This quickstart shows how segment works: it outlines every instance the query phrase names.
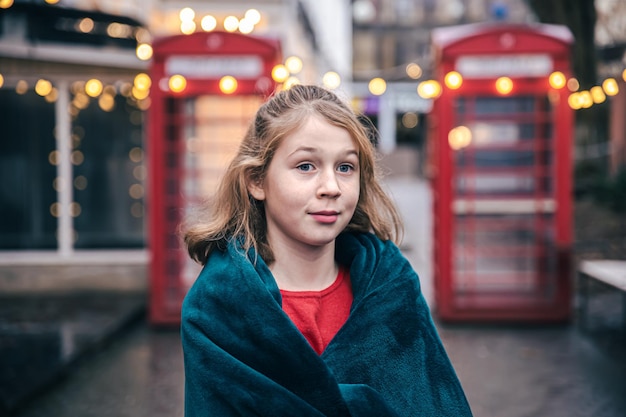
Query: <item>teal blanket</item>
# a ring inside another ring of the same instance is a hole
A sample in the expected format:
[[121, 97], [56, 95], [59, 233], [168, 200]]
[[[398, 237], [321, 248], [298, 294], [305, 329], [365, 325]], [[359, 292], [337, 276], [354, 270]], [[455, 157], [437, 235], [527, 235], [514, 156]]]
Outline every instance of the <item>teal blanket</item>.
[[429, 310], [421, 293], [418, 277], [394, 243], [381, 241], [372, 234], [344, 233], [337, 238], [337, 261], [349, 267], [354, 296], [350, 317], [319, 357], [282, 309], [280, 292], [267, 265], [259, 257], [254, 265], [254, 253], [244, 254], [231, 244], [227, 250], [214, 252], [184, 300], [181, 329], [185, 368], [185, 413], [186, 417], [207, 416], [265, 416], [269, 417], [348, 416], [358, 417], [409, 416], [458, 417], [471, 416], [470, 408], [432, 321]]

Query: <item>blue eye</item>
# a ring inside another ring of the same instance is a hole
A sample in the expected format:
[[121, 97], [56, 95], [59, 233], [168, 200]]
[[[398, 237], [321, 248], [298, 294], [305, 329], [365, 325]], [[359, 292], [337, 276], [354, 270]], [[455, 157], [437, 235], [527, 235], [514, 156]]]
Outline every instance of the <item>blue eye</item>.
[[297, 166], [298, 169], [304, 172], [308, 172], [308, 171], [312, 170], [313, 167], [312, 164], [308, 163], [304, 163]]
[[348, 173], [354, 169], [351, 165], [345, 164], [343, 164], [338, 167], [338, 171], [342, 173]]

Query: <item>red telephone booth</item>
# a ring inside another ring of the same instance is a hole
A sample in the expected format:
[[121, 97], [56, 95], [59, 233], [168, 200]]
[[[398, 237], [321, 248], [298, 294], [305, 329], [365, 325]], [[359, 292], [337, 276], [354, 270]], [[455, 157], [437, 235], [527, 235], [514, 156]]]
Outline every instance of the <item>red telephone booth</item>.
[[182, 300], [200, 271], [200, 267], [189, 258], [178, 234], [179, 225], [185, 216], [203, 200], [211, 196], [223, 171], [234, 155], [243, 136], [258, 107], [277, 88], [271, 76], [272, 68], [282, 60], [278, 41], [233, 33], [217, 32], [199, 33], [169, 37], [155, 42], [151, 72], [152, 86], [149, 119], [149, 178], [150, 182], [149, 209], [149, 237], [151, 257], [149, 319], [153, 325], [177, 325], [180, 321], [180, 311]]
[[435, 29], [432, 39], [436, 55], [436, 70], [441, 89], [430, 116], [429, 161], [433, 189], [434, 231], [433, 241], [436, 312], [443, 321], [566, 321], [570, 314], [571, 249], [572, 239], [571, 216], [571, 187], [573, 115], [568, 103], [567, 80], [571, 77], [570, 58], [571, 34], [565, 27], [553, 25], [523, 25], [479, 24]]

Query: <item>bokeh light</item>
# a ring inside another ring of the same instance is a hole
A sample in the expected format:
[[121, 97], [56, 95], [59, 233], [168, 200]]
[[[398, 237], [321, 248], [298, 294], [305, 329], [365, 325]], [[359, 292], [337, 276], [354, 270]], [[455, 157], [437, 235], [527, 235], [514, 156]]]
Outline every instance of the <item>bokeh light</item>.
[[299, 57], [295, 56], [289, 56], [285, 61], [285, 65], [288, 70], [291, 74], [297, 74], [302, 70], [303, 66], [302, 60]]
[[97, 97], [102, 93], [103, 89], [103, 85], [101, 81], [97, 79], [91, 79], [85, 83], [85, 93], [91, 97]]
[[499, 77], [495, 82], [495, 86], [496, 90], [499, 94], [506, 95], [510, 94], [512, 92], [513, 88], [513, 81], [508, 77]]
[[179, 13], [179, 17], [182, 22], [186, 21], [190, 21], [194, 19], [195, 17], [195, 11], [188, 7], [184, 7], [186, 8], [181, 9]]
[[193, 21], [182, 21], [180, 25], [180, 29], [181, 33], [188, 35], [194, 33], [196, 29], [196, 23]]
[[419, 65], [415, 63], [409, 63], [406, 68], [406, 72], [409, 77], [413, 79], [418, 79], [422, 76], [423, 72], [423, 71]]
[[341, 83], [341, 79], [338, 73], [337, 73], [333, 71], [329, 71], [324, 74], [324, 75], [322, 79], [322, 82], [325, 87], [329, 89], [335, 89], [339, 87]]
[[602, 87], [604, 91], [607, 96], [614, 96], [619, 93], [619, 88], [617, 82], [614, 78], [608, 78], [602, 83]]
[[379, 96], [385, 93], [385, 92], [387, 88], [387, 84], [385, 80], [381, 78], [378, 77], [371, 79], [368, 85], [369, 92], [374, 95]]
[[36, 84], [35, 87], [35, 91], [38, 95], [43, 96], [47, 96], [52, 90], [52, 85], [50, 81], [43, 79], [39, 79]]
[[402, 119], [402, 125], [405, 127], [409, 129], [415, 128], [418, 124], [418, 115], [414, 112], [407, 112], [403, 114]]
[[273, 67], [271, 75], [273, 80], [279, 83], [284, 82], [289, 76], [289, 72], [285, 65], [279, 64], [278, 64]]
[[606, 96], [604, 90], [599, 86], [595, 86], [590, 89], [590, 93], [593, 101], [595, 104], [599, 104], [604, 102], [605, 100], [606, 102]]
[[224, 29], [228, 32], [234, 32], [238, 29], [239, 23], [239, 19], [236, 17], [231, 15], [231, 16], [226, 17], [224, 21]]
[[295, 76], [291, 76], [284, 82], [284, 86], [287, 90], [295, 85], [301, 84], [300, 80], [296, 77]]
[[254, 9], [250, 9], [245, 12], [244, 18], [249, 21], [254, 25], [258, 24], [260, 22], [261, 18], [261, 14], [258, 10]]
[[243, 34], [247, 34], [251, 33], [254, 29], [254, 24], [250, 21], [246, 19], [243, 19], [239, 21], [238, 30]]
[[202, 18], [201, 22], [201, 26], [203, 30], [209, 32], [214, 30], [217, 26], [217, 21], [215, 17], [211, 15], [207, 15]]
[[16, 87], [15, 89], [17, 94], [23, 95], [24, 94], [28, 91], [29, 87], [27, 82], [24, 80], [19, 80], [16, 85]]
[[440, 96], [442, 91], [441, 85], [437, 81], [433, 80], [427, 80], [420, 83], [417, 88], [417, 92], [419, 96], [425, 99], [434, 99]]
[[471, 143], [472, 139], [472, 133], [470, 129], [466, 126], [458, 126], [452, 129], [451, 129], [448, 135], [448, 140], [450, 147], [454, 150], [458, 150], [467, 147]]
[[141, 60], [145, 61], [151, 59], [153, 55], [153, 49], [151, 45], [146, 43], [142, 43], [137, 46], [136, 53], [137, 57]]
[[450, 71], [445, 75], [444, 80], [445, 85], [450, 89], [455, 90], [461, 87], [462, 83], [463, 83], [463, 79], [460, 73], [456, 71]]
[[237, 91], [238, 83], [237, 81], [234, 77], [230, 76], [225, 76], [220, 79], [219, 84], [220, 91], [225, 94], [232, 94]]
[[181, 92], [185, 90], [187, 84], [187, 80], [181, 75], [176, 74], [171, 76], [168, 81], [168, 86], [171, 91], [177, 93]]
[[557, 89], [561, 89], [565, 87], [567, 83], [567, 79], [563, 73], [559, 71], [555, 71], [550, 74], [549, 79], [549, 83], [552, 88]]

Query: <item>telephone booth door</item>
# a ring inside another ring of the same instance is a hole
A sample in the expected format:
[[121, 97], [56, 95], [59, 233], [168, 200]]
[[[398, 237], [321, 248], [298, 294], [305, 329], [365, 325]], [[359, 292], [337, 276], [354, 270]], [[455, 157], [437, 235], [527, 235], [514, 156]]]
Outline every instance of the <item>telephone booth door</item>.
[[281, 61], [278, 42], [234, 33], [211, 32], [171, 37], [155, 42], [153, 64], [151, 70], [152, 88], [149, 126], [150, 196], [149, 214], [150, 222], [149, 237], [151, 257], [149, 320], [154, 325], [177, 325], [180, 321], [180, 310], [183, 298], [200, 271], [200, 266], [192, 261], [183, 245], [179, 230], [181, 224], [190, 214], [197, 218], [203, 213], [194, 214], [203, 201], [211, 197], [224, 170], [234, 155], [257, 109], [276, 87], [271, 77], [272, 68]]
[[569, 62], [570, 34], [565, 28], [545, 25], [540, 27], [480, 25], [439, 29], [432, 35], [438, 54], [437, 69], [443, 92], [435, 103], [431, 121], [434, 135], [430, 139], [432, 155], [434, 214], [434, 258], [436, 310], [440, 319], [452, 321], [482, 320], [487, 321], [560, 321], [568, 319], [570, 308], [572, 114], [567, 102], [568, 94], [564, 80], [570, 77]]

